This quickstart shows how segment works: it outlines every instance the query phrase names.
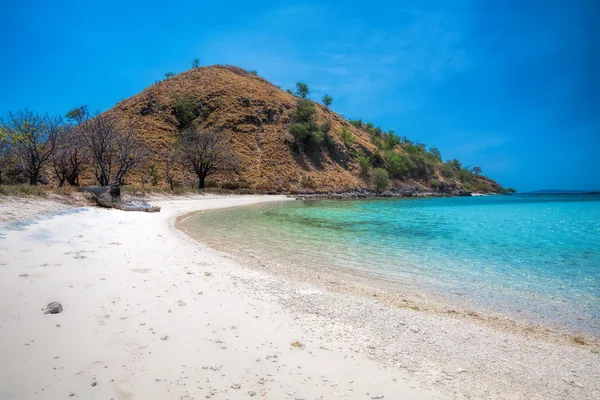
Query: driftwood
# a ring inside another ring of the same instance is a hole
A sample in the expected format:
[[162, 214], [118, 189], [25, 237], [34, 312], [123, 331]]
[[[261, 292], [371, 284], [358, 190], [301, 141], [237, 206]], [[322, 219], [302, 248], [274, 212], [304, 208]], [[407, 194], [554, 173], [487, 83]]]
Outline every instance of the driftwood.
[[112, 185], [108, 186], [101, 186], [85, 188], [80, 188], [80, 191], [91, 193], [94, 200], [98, 206], [105, 208], [113, 208], [124, 211], [158, 212], [160, 212], [161, 208], [156, 206], [152, 206], [143, 200], [129, 201], [122, 201], [121, 198], [120, 187], [117, 185]]

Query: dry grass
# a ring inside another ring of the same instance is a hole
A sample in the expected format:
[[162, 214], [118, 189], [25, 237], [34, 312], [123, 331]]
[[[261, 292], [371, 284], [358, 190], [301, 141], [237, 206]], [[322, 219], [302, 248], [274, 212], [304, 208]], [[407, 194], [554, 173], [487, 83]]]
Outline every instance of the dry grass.
[[[213, 66], [189, 70], [157, 84], [152, 85], [139, 94], [120, 102], [108, 112], [127, 122], [139, 133], [140, 137], [152, 150], [151, 160], [147, 162], [161, 172], [164, 164], [157, 154], [172, 147], [178, 135], [178, 123], [171, 113], [174, 94], [191, 95], [198, 99], [210, 112], [196, 120], [201, 128], [223, 131], [230, 135], [231, 142], [240, 158], [240, 167], [234, 175], [210, 177], [225, 186], [227, 182], [240, 182], [253, 190], [286, 192], [293, 188], [310, 190], [314, 187], [305, 187], [303, 183], [308, 182], [313, 186], [326, 191], [364, 187], [365, 183], [358, 177], [358, 167], [351, 164], [345, 165], [338, 159], [333, 159], [326, 151], [315, 157], [293, 153], [289, 144], [291, 137], [288, 131], [290, 121], [288, 116], [296, 108], [297, 98], [276, 87], [260, 77], [231, 66]], [[356, 149], [363, 148], [375, 150], [369, 135], [351, 125], [340, 116], [317, 104], [316, 111], [320, 124], [331, 119], [331, 135], [339, 142], [338, 133], [344, 125], [354, 136]], [[195, 176], [186, 171], [179, 169], [174, 171], [175, 181], [192, 182]], [[140, 171], [128, 175], [128, 182], [141, 184], [142, 176]], [[167, 186], [161, 176], [160, 186]]]

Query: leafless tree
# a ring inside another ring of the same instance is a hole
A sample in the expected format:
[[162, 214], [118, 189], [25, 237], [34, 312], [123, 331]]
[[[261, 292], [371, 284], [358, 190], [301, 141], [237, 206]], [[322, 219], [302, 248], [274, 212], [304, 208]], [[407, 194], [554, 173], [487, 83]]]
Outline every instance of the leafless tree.
[[189, 127], [182, 132], [176, 151], [180, 154], [182, 164], [192, 169], [196, 174], [198, 178], [198, 188], [204, 188], [206, 177], [218, 171], [224, 171], [234, 169], [238, 164], [237, 156], [232, 146], [227, 137], [223, 132], [206, 131], [199, 130], [194, 127]]
[[104, 187], [112, 183], [122, 184], [127, 173], [139, 166], [145, 154], [145, 146], [138, 140], [134, 131], [120, 123], [118, 119], [105, 113], [91, 116], [87, 113], [87, 109], [81, 107], [72, 111], [68, 115], [75, 115], [80, 124], [75, 128], [81, 137], [83, 142], [88, 149], [98, 183]]
[[37, 185], [43, 168], [49, 163], [56, 149], [57, 139], [59, 134], [64, 127], [63, 119], [59, 116], [50, 116], [47, 114], [41, 114], [27, 109], [16, 111], [15, 113], [9, 111], [6, 121], [0, 122], [2, 133], [10, 142], [11, 153], [13, 154], [18, 162], [21, 169], [28, 175], [30, 185]]
[[8, 135], [0, 125], [0, 184], [4, 183], [3, 182], [2, 175], [3, 170], [8, 163], [9, 159], [10, 144]]
[[161, 153], [160, 156], [165, 164], [165, 169], [164, 171], [166, 180], [169, 184], [171, 192], [174, 190], [174, 178], [172, 174], [174, 167], [178, 160], [178, 148], [171, 150], [167, 150]]
[[55, 174], [59, 182], [59, 187], [63, 186], [65, 182], [72, 186], [79, 186], [79, 177], [82, 172], [89, 161], [89, 152], [77, 131], [73, 127], [69, 127], [61, 132], [57, 139], [57, 147], [52, 157], [52, 162]]

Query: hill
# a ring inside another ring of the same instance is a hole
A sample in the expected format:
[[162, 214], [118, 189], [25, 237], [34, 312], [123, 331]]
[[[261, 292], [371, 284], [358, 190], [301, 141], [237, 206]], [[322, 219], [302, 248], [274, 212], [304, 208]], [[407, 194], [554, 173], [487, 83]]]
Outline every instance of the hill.
[[[158, 184], [163, 185], [164, 158], [160, 156], [173, 147], [180, 134], [181, 126], [173, 112], [176, 102], [182, 98], [190, 98], [197, 102], [198, 110], [194, 123], [199, 129], [223, 132], [227, 135], [240, 160], [236, 171], [213, 175], [207, 180], [207, 185], [235, 188], [246, 187], [258, 190], [288, 192], [312, 192], [339, 191], [373, 187], [365, 167], [368, 159], [369, 168], [385, 167], [390, 173], [393, 188], [414, 187], [422, 190], [435, 189], [447, 192], [462, 190], [501, 192], [503, 188], [492, 180], [463, 168], [458, 161], [442, 163], [441, 158], [421, 145], [382, 131], [371, 124], [346, 120], [323, 105], [314, 103], [314, 119], [326, 138], [314, 146], [300, 148], [297, 137], [289, 133], [299, 104], [298, 97], [277, 87], [255, 74], [237, 67], [220, 65], [192, 69], [156, 83], [134, 96], [120, 102], [106, 113], [129, 125], [149, 149], [149, 158], [142, 168], [126, 177], [129, 183], [139, 183], [143, 177], [152, 174], [160, 176]], [[175, 178], [179, 185], [192, 185], [195, 179], [193, 174], [179, 166], [175, 171]]]

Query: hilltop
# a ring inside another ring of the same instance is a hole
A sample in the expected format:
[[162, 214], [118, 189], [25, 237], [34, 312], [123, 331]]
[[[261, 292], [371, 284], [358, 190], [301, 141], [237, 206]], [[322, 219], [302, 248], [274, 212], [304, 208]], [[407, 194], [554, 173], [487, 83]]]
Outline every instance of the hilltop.
[[[200, 130], [222, 132], [227, 137], [239, 159], [239, 163], [234, 171], [216, 173], [207, 178], [207, 185], [228, 188], [250, 188], [255, 190], [299, 193], [341, 191], [373, 188], [371, 175], [374, 168], [385, 168], [390, 174], [392, 188], [409, 188], [413, 190], [436, 190], [456, 194], [459, 190], [501, 192], [503, 188], [492, 180], [462, 167], [458, 161], [442, 163], [440, 155], [420, 144], [385, 132], [369, 123], [347, 120], [323, 105], [305, 100], [272, 84], [255, 73], [232, 66], [216, 65], [196, 68], [169, 77], [152, 85], [136, 95], [122, 101], [105, 113], [130, 127], [147, 147], [148, 153], [143, 165], [130, 173], [126, 179], [127, 183], [139, 184], [142, 180], [164, 186], [164, 155], [173, 147], [181, 133], [181, 125], [174, 113], [175, 104], [183, 98], [193, 100], [197, 106], [192, 124]], [[290, 133], [290, 127], [298, 120], [297, 111], [299, 104], [314, 109], [312, 126], [318, 127], [320, 138], [309, 146], [300, 146], [298, 137]], [[193, 172], [176, 165], [173, 175], [178, 186], [192, 186], [195, 180]]]

